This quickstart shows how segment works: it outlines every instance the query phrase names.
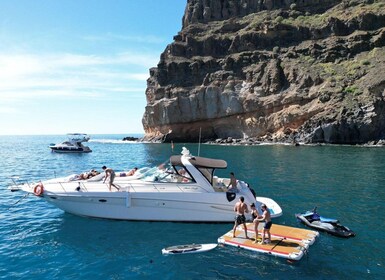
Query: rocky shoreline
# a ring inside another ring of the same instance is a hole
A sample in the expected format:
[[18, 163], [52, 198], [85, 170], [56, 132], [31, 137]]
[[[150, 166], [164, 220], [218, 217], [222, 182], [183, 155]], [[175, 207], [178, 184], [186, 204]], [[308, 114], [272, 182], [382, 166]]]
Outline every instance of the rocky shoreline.
[[[268, 138], [259, 138], [255, 137], [249, 138], [236, 138], [228, 137], [226, 138], [220, 138], [213, 140], [206, 140], [202, 142], [203, 144], [214, 145], [242, 146], [272, 145], [298, 146], [306, 145], [307, 146], [312, 146], [335, 145], [341, 145], [371, 147], [380, 147], [385, 146], [385, 138], [377, 141], [370, 141], [365, 143], [357, 144], [343, 144], [317, 143], [313, 143], [305, 142], [294, 140], [288, 140], [284, 141], [276, 139]], [[149, 139], [145, 137], [141, 138], [133, 137], [125, 137], [122, 141], [131, 141], [141, 143], [155, 143], [159, 144], [164, 143], [172, 143], [168, 141], [164, 141], [164, 137], [156, 137]], [[196, 143], [195, 141], [191, 143]]]
[[309, 146], [313, 146], [334, 145], [338, 145], [359, 146], [385, 146], [385, 140], [373, 141], [361, 144], [341, 144], [319, 143], [309, 143], [293, 141], [291, 142], [285, 142], [270, 140], [252, 139], [254, 138], [244, 139], [238, 139], [229, 138], [225, 139], [217, 139], [214, 141], [208, 141], [203, 144], [227, 145], [251, 146], [258, 145], [275, 145], [298, 146], [304, 145]]

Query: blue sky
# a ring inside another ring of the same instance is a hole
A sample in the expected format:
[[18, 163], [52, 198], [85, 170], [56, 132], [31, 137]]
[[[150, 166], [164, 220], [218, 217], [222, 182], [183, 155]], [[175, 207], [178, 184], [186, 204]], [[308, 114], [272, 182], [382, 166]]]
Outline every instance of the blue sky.
[[66, 134], [72, 132], [79, 132], [91, 134], [123, 134], [144, 133], [141, 121], [146, 105], [145, 90], [150, 68], [157, 65], [160, 55], [181, 29], [186, 0], [42, 0], [0, 0], [0, 135]]

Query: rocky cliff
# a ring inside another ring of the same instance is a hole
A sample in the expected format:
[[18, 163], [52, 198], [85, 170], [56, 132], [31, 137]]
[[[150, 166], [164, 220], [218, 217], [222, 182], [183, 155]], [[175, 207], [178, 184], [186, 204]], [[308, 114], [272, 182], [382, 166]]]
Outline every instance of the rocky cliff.
[[208, 140], [237, 138], [246, 141], [272, 141], [317, 143], [356, 144], [385, 139], [385, 0], [188, 0], [183, 19], [183, 28], [161, 55], [159, 65], [151, 69], [146, 92], [147, 104], [143, 118], [143, 126], [148, 140], [161, 139], [168, 141], [197, 141], [200, 134], [203, 141]]

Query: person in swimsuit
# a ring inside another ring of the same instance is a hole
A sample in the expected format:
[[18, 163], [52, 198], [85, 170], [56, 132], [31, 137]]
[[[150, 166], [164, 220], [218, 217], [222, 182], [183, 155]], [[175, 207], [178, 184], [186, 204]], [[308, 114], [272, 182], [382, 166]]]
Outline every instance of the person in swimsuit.
[[[262, 203], [261, 208], [263, 212], [263, 213], [261, 217], [256, 220], [261, 221], [265, 221], [265, 224], [263, 230], [262, 237], [262, 241], [259, 243], [262, 244], [269, 243], [271, 242], [271, 238], [270, 229], [272, 225], [271, 217], [270, 212], [266, 205]], [[268, 236], [268, 240], [269, 241], [265, 242], [265, 236], [266, 232]]]
[[103, 183], [105, 183], [106, 179], [109, 178], [109, 189], [111, 192], [111, 186], [113, 186], [118, 190], [120, 189], [115, 185], [113, 183], [113, 182], [115, 178], [115, 173], [113, 169], [109, 168], [108, 168], [105, 166], [102, 167], [102, 168], [105, 172], [105, 177]]
[[230, 174], [230, 182], [228, 186], [227, 186], [229, 191], [232, 192], [236, 192], [238, 191], [237, 186], [237, 179], [236, 179], [234, 174], [232, 171]]
[[133, 176], [138, 169], [136, 166], [135, 168], [134, 168], [127, 173], [126, 176]]
[[254, 203], [253, 203], [250, 205], [252, 218], [253, 219], [255, 235], [255, 239], [254, 243], [257, 243], [258, 237], [258, 227], [259, 223], [258, 218], [260, 217], [259, 214], [258, 210], [256, 208]]
[[239, 201], [235, 204], [234, 209], [235, 213], [236, 211], [235, 223], [233, 229], [233, 237], [235, 237], [235, 232], [238, 225], [243, 224], [245, 233], [246, 239], [248, 239], [246, 222], [245, 213], [248, 213], [248, 209], [247, 204], [244, 203], [244, 197], [242, 196], [240, 196]]

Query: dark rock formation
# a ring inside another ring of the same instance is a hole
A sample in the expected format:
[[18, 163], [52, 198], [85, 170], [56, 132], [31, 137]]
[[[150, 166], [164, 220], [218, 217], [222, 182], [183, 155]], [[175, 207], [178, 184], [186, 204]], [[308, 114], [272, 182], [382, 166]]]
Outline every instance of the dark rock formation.
[[197, 141], [200, 134], [202, 140], [231, 139], [251, 139], [256, 142], [266, 140], [290, 142], [353, 144], [370, 142], [385, 138], [385, 4], [382, 0], [197, 0], [189, 0], [183, 18], [183, 28], [162, 54], [158, 66], [151, 69], [146, 92], [147, 104], [143, 120], [145, 138], [166, 141]]
[[140, 138], [129, 136], [125, 137], [121, 140], [124, 141], [138, 141], [139, 139]]

